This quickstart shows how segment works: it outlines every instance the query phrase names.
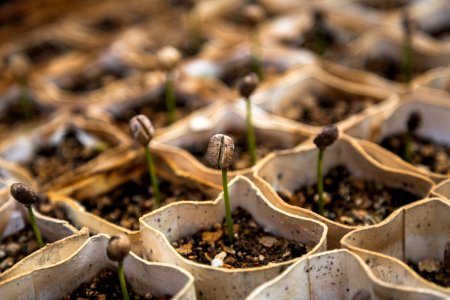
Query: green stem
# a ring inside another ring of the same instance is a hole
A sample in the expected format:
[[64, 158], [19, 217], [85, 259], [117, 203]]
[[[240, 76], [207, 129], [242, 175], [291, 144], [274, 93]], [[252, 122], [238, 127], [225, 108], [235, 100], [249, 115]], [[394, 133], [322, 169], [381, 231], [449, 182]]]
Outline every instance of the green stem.
[[161, 197], [158, 185], [155, 168], [153, 160], [149, 146], [145, 146], [146, 153], [150, 177], [153, 190], [153, 194], [156, 201], [157, 206], [159, 207], [161, 203]]
[[45, 246], [39, 229], [37, 225], [36, 219], [31, 206], [32, 205], [28, 206], [28, 212], [30, 220], [31, 225], [39, 247], [41, 248]]
[[124, 272], [123, 261], [119, 261], [121, 262], [118, 262], [118, 275], [122, 293], [123, 297], [124, 300], [130, 300], [126, 284]]
[[324, 215], [324, 210], [323, 189], [323, 163], [324, 149], [319, 149], [318, 163], [317, 166], [317, 188], [319, 200], [318, 201], [318, 210], [320, 215]]
[[264, 73], [261, 61], [261, 49], [260, 45], [258, 32], [257, 29], [253, 29], [251, 33], [252, 37], [251, 50], [251, 68], [253, 72], [257, 75], [259, 80], [262, 81], [264, 80]]
[[226, 214], [226, 219], [228, 230], [228, 235], [230, 243], [230, 244], [233, 243], [234, 232], [233, 229], [233, 221], [231, 215], [231, 210], [229, 198], [228, 188], [227, 169], [222, 169], [222, 178], [224, 197], [224, 202]]
[[248, 149], [250, 156], [250, 158], [251, 166], [255, 165], [257, 157], [256, 154], [256, 142], [253, 124], [252, 123], [252, 118], [251, 103], [249, 98], [246, 99], [247, 113], [246, 119], [247, 125], [247, 137]]
[[314, 31], [315, 37], [315, 48], [316, 53], [320, 56], [323, 56], [326, 50], [326, 41], [325, 36], [324, 29], [322, 29], [321, 25], [315, 25]]
[[22, 109], [22, 111], [26, 119], [31, 119], [33, 116], [33, 110], [31, 102], [28, 91], [26, 79], [23, 80], [20, 80], [18, 83], [20, 91], [20, 105]]
[[411, 133], [410, 131], [406, 131], [404, 135], [404, 143], [403, 155], [403, 159], [408, 162], [411, 162]]
[[166, 74], [165, 91], [165, 95], [166, 107], [168, 115], [169, 124], [170, 124], [174, 123], [176, 119], [175, 112], [176, 105], [175, 104], [174, 84], [171, 71], [168, 71], [167, 76]]
[[412, 48], [411, 37], [407, 35], [404, 39], [404, 57], [403, 64], [404, 80], [405, 84], [409, 85], [411, 81], [412, 77]]

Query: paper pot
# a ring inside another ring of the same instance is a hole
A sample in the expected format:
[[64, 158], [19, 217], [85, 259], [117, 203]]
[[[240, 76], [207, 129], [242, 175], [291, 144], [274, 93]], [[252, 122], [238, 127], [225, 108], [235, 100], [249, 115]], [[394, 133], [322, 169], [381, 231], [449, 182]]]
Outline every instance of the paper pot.
[[[347, 132], [351, 135], [370, 140], [376, 143], [380, 143], [385, 138], [391, 135], [405, 132], [407, 120], [412, 112], [418, 111], [422, 119], [422, 122], [416, 133], [419, 137], [423, 137], [431, 140], [439, 144], [450, 145], [450, 135], [446, 134], [450, 124], [449, 120], [450, 112], [450, 106], [445, 99], [416, 91], [416, 92], [402, 96], [402, 102], [392, 110], [388, 111], [385, 115], [385, 119], [377, 122], [371, 122], [373, 126], [368, 126], [367, 120], [363, 120], [360, 124], [356, 124]], [[392, 153], [389, 155], [385, 155], [388, 151], [375, 145], [362, 141], [361, 144], [366, 152], [380, 162], [388, 166], [417, 172], [427, 176], [438, 182], [448, 178], [448, 174], [442, 174], [431, 172], [429, 168], [422, 166], [415, 168], [411, 165], [406, 163], [398, 156]]]
[[[442, 262], [444, 255], [444, 247], [448, 240], [450, 231], [450, 220], [448, 216], [450, 212], [450, 202], [435, 198], [424, 200], [402, 207], [380, 224], [367, 228], [360, 228], [344, 236], [341, 242], [342, 246], [358, 254], [365, 260], [369, 254], [387, 260], [393, 260], [393, 264], [381, 264], [375, 259], [369, 262], [376, 275], [384, 281], [392, 282], [406, 286], [420, 288], [428, 288], [450, 295], [450, 289], [438, 285], [424, 279], [415, 272], [406, 263], [407, 261], [418, 262], [425, 259], [432, 259]], [[392, 265], [398, 269], [402, 266], [405, 270], [402, 277], [395, 277], [389, 270]]]
[[[112, 157], [109, 165], [98, 165], [92, 176], [86, 177], [80, 177], [69, 184], [59, 189], [55, 189], [47, 194], [51, 202], [63, 206], [71, 222], [78, 227], [87, 227], [93, 233], [104, 233], [109, 235], [113, 235], [122, 232], [128, 235], [132, 244], [132, 249], [136, 254], [141, 255], [142, 251], [140, 232], [136, 230], [131, 230], [110, 221], [104, 216], [100, 216], [85, 208], [83, 203], [87, 200], [111, 193], [122, 185], [131, 182], [141, 181], [141, 177], [148, 176], [148, 169], [143, 149], [138, 150], [130, 150]], [[216, 188], [214, 183], [208, 181], [208, 178], [201, 178], [197, 180], [189, 176], [181, 176], [176, 174], [176, 170], [172, 169], [161, 161], [161, 153], [158, 149], [152, 150], [156, 164], [156, 174], [158, 179], [168, 181], [181, 189], [188, 188], [200, 191], [210, 199], [216, 198], [220, 191]], [[191, 199], [181, 199], [184, 200], [193, 200]]]
[[[208, 228], [225, 217], [223, 198], [222, 193], [215, 201], [203, 202], [183, 202], [171, 204], [166, 207], [144, 216], [140, 219], [144, 253], [144, 257], [152, 261], [164, 262], [177, 265], [190, 272], [195, 278], [195, 283], [198, 297], [202, 299], [242, 299], [255, 287], [280, 273], [287, 266], [297, 259], [256, 268], [238, 269], [231, 270], [222, 268], [216, 268], [187, 260], [177, 253], [170, 243], [180, 238], [194, 233], [202, 229]], [[249, 212], [260, 226], [264, 227], [267, 231], [282, 237], [292, 239], [309, 245], [309, 254], [323, 251], [326, 247], [325, 238], [327, 230], [325, 226], [318, 222], [287, 214], [278, 209], [268, 202], [256, 187], [245, 177], [239, 176], [230, 182], [229, 187], [231, 209], [241, 207]]]
[[432, 189], [431, 194], [433, 196], [438, 197], [442, 199], [450, 200], [450, 179], [448, 179], [443, 181], [438, 184]]
[[[49, 174], [45, 172], [41, 175], [37, 173], [33, 174], [41, 186], [41, 190], [44, 191], [51, 187], [55, 187], [62, 184], [73, 176], [89, 172], [90, 168], [98, 164], [103, 160], [112, 155], [121, 148], [126, 146], [130, 142], [130, 138], [112, 125], [106, 123], [93, 120], [87, 120], [83, 118], [65, 113], [60, 113], [62, 114], [48, 123], [29, 132], [11, 136], [0, 143], [0, 156], [9, 161], [21, 164], [22, 166], [26, 166], [27, 170], [34, 173], [44, 170], [44, 167], [34, 167], [40, 171], [32, 171], [31, 164], [36, 164], [37, 153], [46, 149], [51, 149], [62, 141], [66, 133], [73, 133], [81, 146], [74, 147], [80, 149], [82, 146], [84, 150], [89, 149], [96, 156], [83, 163], [75, 163], [75, 158], [73, 167], [65, 170], [63, 174]], [[76, 159], [82, 159], [81, 154], [78, 153]], [[45, 164], [48, 169], [49, 160], [47, 159]], [[45, 157], [47, 151], [39, 157]], [[65, 165], [66, 161], [60, 164]]]
[[[296, 121], [297, 115], [293, 115], [290, 120], [289, 118], [296, 107], [306, 108], [318, 105], [314, 102], [316, 97], [331, 98], [332, 97], [345, 99], [345, 101], [352, 99], [356, 102], [362, 103], [360, 111], [352, 115], [347, 116], [335, 123], [343, 132], [354, 123], [370, 115], [376, 115], [383, 110], [393, 106], [398, 100], [394, 94], [388, 91], [378, 88], [346, 81], [332, 75], [315, 66], [308, 66], [296, 70], [280, 78], [261, 87], [252, 98], [255, 105], [272, 114], [276, 114], [280, 118], [289, 125], [307, 129], [313, 132], [319, 132], [322, 127], [310, 122], [310, 124]], [[374, 101], [372, 105], [363, 105], [366, 100]]]
[[450, 69], [442, 67], [440, 68], [436, 68], [431, 70], [416, 78], [414, 85], [417, 90], [424, 93], [429, 94], [441, 95], [447, 99], [450, 95]]
[[[444, 295], [434, 292], [424, 290], [409, 288], [391, 284], [381, 281], [373, 275], [370, 269], [361, 258], [349, 251], [343, 249], [341, 250], [335, 250], [313, 255], [306, 258], [301, 259], [281, 274], [273, 279], [255, 289], [246, 299], [251, 300], [276, 299], [373, 299], [445, 299]], [[361, 298], [364, 294], [365, 298]]]
[[[47, 266], [34, 270], [25, 275], [4, 281], [0, 285], [0, 298], [5, 299], [59, 299], [74, 290], [83, 282], [87, 282], [101, 270], [106, 269], [116, 270], [117, 264], [107, 258], [106, 251], [109, 237], [105, 235], [97, 235], [88, 239], [85, 243], [81, 244], [77, 241], [68, 241], [62, 248], [71, 249], [71, 255], [64, 258], [59, 263]], [[195, 299], [194, 279], [190, 274], [177, 267], [147, 262], [141, 259], [131, 252], [124, 260], [124, 271], [128, 286], [135, 292], [143, 296], [148, 292], [155, 296], [171, 295], [173, 299]]]
[[[328, 226], [328, 245], [329, 249], [339, 248], [339, 242], [343, 235], [358, 227], [343, 224], [333, 221], [314, 212], [300, 207], [291, 205], [282, 200], [277, 192], [292, 193], [300, 187], [315, 184], [317, 179], [317, 159], [318, 151], [314, 143], [306, 143], [294, 149], [270, 155], [257, 165], [253, 175], [255, 183], [270, 202], [282, 210], [299, 216], [311, 218], [321, 221]], [[433, 186], [432, 182], [425, 177], [405, 171], [388, 168], [378, 163], [364, 152], [356, 141], [342, 134], [335, 143], [326, 149], [323, 164], [323, 175], [327, 173], [332, 167], [343, 165], [351, 172], [352, 177], [379, 182], [389, 187], [403, 189], [422, 198], [426, 197]]]
[[[236, 132], [246, 134], [246, 114], [245, 103], [242, 101], [226, 104], [218, 104], [195, 113], [188, 118], [179, 122], [166, 131], [165, 133], [155, 138], [155, 147], [165, 149], [162, 153], [163, 157], [166, 161], [177, 173], [195, 178], [205, 178], [219, 186], [222, 184], [221, 171], [207, 167], [191, 154], [187, 149], [194, 147], [201, 151], [202, 150], [206, 153], [208, 143], [211, 137], [215, 134], [227, 134], [227, 132]], [[262, 144], [271, 145], [278, 149], [284, 149], [291, 148], [302, 142], [310, 136], [309, 132], [300, 128], [294, 128], [277, 120], [254, 105], [252, 108], [252, 116], [253, 124], [257, 141], [263, 141]], [[228, 172], [230, 178], [239, 174], [248, 175], [252, 172], [251, 166]], [[199, 146], [205, 145], [204, 149]]]

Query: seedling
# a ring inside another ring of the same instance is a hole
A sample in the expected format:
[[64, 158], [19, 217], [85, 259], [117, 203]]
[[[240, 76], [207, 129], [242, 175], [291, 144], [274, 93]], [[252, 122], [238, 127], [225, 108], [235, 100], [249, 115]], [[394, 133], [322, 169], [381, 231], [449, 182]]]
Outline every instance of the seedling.
[[155, 168], [152, 155], [150, 149], [149, 145], [154, 135], [154, 128], [150, 120], [146, 116], [141, 114], [142, 115], [137, 115], [130, 120], [129, 124], [130, 130], [135, 140], [139, 142], [145, 149], [149, 172], [154, 197], [156, 201], [158, 207], [161, 203], [161, 197], [157, 180]]
[[175, 100], [174, 82], [175, 78], [175, 70], [181, 59], [181, 55], [179, 51], [175, 48], [171, 46], [167, 46], [160, 49], [157, 53], [157, 58], [159, 62], [162, 67], [166, 72], [166, 78], [164, 91], [165, 95], [166, 108], [167, 110], [169, 123], [171, 124], [176, 121], [176, 116], [175, 107], [176, 109]]
[[207, 151], [207, 159], [210, 165], [215, 168], [222, 170], [222, 175], [223, 191], [227, 225], [228, 231], [228, 235], [230, 243], [232, 243], [234, 235], [233, 226], [233, 221], [231, 216], [231, 212], [228, 189], [228, 182], [227, 173], [233, 159], [234, 145], [233, 139], [226, 135], [220, 134], [215, 134], [210, 140]]
[[28, 88], [28, 77], [30, 70], [31, 63], [27, 57], [27, 56], [18, 53], [10, 56], [10, 66], [13, 76], [16, 81], [20, 91], [20, 103], [22, 111], [26, 119], [31, 119], [34, 114]]
[[258, 24], [262, 22], [266, 17], [266, 13], [264, 9], [261, 5], [255, 4], [249, 4], [244, 7], [244, 15], [246, 20], [251, 27], [250, 35], [251, 45], [251, 54], [252, 70], [258, 77], [260, 81], [264, 81], [264, 73], [261, 60], [261, 48], [258, 29]]
[[123, 233], [121, 233], [112, 236], [108, 242], [107, 253], [108, 258], [113, 261], [118, 262], [118, 275], [123, 297], [124, 300], [128, 300], [130, 299], [126, 285], [124, 271], [123, 262], [126, 256], [129, 254], [131, 246], [129, 239], [127, 235]]
[[315, 45], [314, 50], [317, 54], [321, 56], [326, 52], [327, 48], [327, 38], [326, 27], [324, 21], [324, 14], [321, 10], [315, 9], [313, 12], [313, 28], [312, 26], [314, 37], [314, 43]]
[[313, 141], [319, 150], [317, 168], [317, 189], [319, 201], [318, 202], [318, 210], [320, 215], [324, 215], [324, 211], [323, 188], [323, 160], [325, 149], [333, 144], [337, 139], [339, 135], [339, 130], [335, 125], [331, 125], [323, 128], [323, 130], [315, 137]]
[[32, 209], [32, 205], [38, 201], [38, 196], [34, 190], [29, 186], [22, 183], [15, 183], [11, 185], [10, 190], [11, 195], [19, 202], [23, 204], [28, 209], [28, 213], [31, 225], [39, 247], [41, 248], [45, 246], [39, 229], [37, 225], [35, 216]]
[[256, 154], [256, 140], [254, 132], [254, 129], [252, 121], [252, 115], [250, 97], [256, 88], [259, 82], [257, 75], [255, 73], [251, 73], [239, 81], [238, 85], [238, 89], [241, 96], [245, 98], [246, 102], [246, 113], [247, 133], [247, 137], [248, 149], [250, 156], [250, 160], [252, 167], [256, 162], [257, 157]]
[[407, 129], [404, 135], [404, 143], [403, 159], [406, 161], [411, 162], [412, 145], [412, 137], [413, 135], [421, 125], [422, 123], [422, 118], [419, 112], [415, 111], [410, 114], [410, 115], [407, 121]]
[[402, 12], [402, 16], [403, 38], [403, 49], [404, 53], [403, 58], [403, 71], [405, 85], [411, 83], [412, 75], [412, 23], [409, 16], [408, 12], [405, 8]]

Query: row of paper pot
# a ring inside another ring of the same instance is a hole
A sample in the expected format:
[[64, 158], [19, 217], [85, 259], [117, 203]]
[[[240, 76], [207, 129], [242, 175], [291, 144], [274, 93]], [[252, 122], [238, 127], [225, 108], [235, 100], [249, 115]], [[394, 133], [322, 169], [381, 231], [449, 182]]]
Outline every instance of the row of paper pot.
[[[311, 170], [316, 150], [309, 145], [268, 157], [253, 173], [254, 184], [249, 178], [238, 175], [229, 185], [232, 208], [241, 207], [248, 211], [265, 230], [282, 237], [304, 243], [310, 252], [298, 260], [271, 264], [265, 267], [236, 270], [219, 269], [191, 262], [181, 257], [171, 245], [172, 241], [208, 227], [224, 218], [222, 193], [215, 201], [190, 201], [173, 203], [140, 217], [140, 231], [129, 231], [90, 213], [68, 196], [86, 193], [99, 193], [99, 189], [114, 188], [122, 179], [112, 176], [110, 170], [77, 184], [49, 194], [51, 201], [63, 204], [72, 223], [77, 227], [85, 226], [93, 233], [112, 234], [125, 231], [133, 242], [134, 254], [127, 260], [129, 281], [136, 292], [150, 289], [152, 294], [170, 294], [182, 298], [198, 297], [202, 299], [241, 299], [249, 295], [255, 288], [276, 276], [288, 266], [294, 264], [278, 277], [255, 290], [249, 298], [295, 297], [302, 299], [328, 299], [331, 295], [349, 299], [392, 298], [431, 299], [444, 299], [449, 296], [449, 290], [423, 280], [403, 262], [431, 258], [442, 261], [444, 248], [449, 236], [450, 224], [447, 217], [450, 211], [446, 181], [437, 186], [425, 177], [383, 166], [368, 156], [357, 142], [343, 135], [329, 150], [329, 159], [325, 161], [325, 170], [336, 164], [344, 164], [354, 173], [367, 179], [376, 178], [394, 186], [413, 191], [424, 199], [400, 208], [379, 224], [362, 228], [340, 225], [307, 210], [287, 205], [273, 191], [280, 187], [293, 188], [299, 183], [298, 169]], [[1, 275], [0, 295], [5, 295], [5, 299], [46, 299], [67, 293], [102, 268], [115, 266], [105, 256], [106, 237], [101, 235], [88, 238], [87, 229], [78, 231], [72, 225], [37, 214], [39, 226], [49, 240], [63, 239], [36, 252]], [[21, 181], [36, 186], [26, 173], [6, 162], [3, 166], [3, 203], [1, 208], [3, 237], [24, 226], [22, 215], [6, 189], [11, 181]], [[166, 175], [199, 185], [208, 185], [206, 180], [200, 183], [194, 178], [176, 174], [169, 167]], [[124, 165], [136, 169], [143, 161], [137, 151]], [[145, 262], [136, 256], [141, 256], [150, 261], [171, 264], [171, 267]], [[294, 165], [298, 172], [291, 175], [287, 164]], [[312, 172], [302, 179], [310, 182], [316, 175]], [[277, 166], [283, 171], [283, 177], [277, 176]], [[352, 250], [325, 251], [341, 247]], [[43, 278], [49, 278], [53, 284], [49, 286]], [[127, 174], [121, 166], [117, 173]], [[170, 277], [170, 284], [160, 282]], [[426, 198], [430, 194], [441, 198]]]

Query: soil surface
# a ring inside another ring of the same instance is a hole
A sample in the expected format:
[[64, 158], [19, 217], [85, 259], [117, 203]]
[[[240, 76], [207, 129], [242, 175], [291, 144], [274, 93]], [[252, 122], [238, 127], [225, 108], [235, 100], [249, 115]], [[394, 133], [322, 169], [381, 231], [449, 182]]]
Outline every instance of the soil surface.
[[[248, 152], [247, 141], [247, 132], [234, 130], [232, 131], [227, 131], [223, 134], [230, 136], [234, 142], [234, 147], [233, 162], [229, 169], [232, 170], [240, 170], [251, 166], [250, 160], [250, 156]], [[281, 150], [288, 148], [280, 144], [279, 141], [272, 139], [264, 139], [256, 137], [256, 146], [257, 160], [262, 158], [271, 152], [277, 150]], [[209, 140], [205, 140], [203, 143], [199, 143], [181, 147], [189, 152], [195, 157], [204, 165], [210, 167], [210, 166], [206, 158], [206, 153], [208, 146]]]
[[237, 208], [232, 212], [232, 216], [234, 223], [234, 230], [235, 238], [234, 242], [230, 245], [227, 232], [227, 225], [225, 219], [220, 223], [215, 224], [209, 229], [200, 231], [191, 236], [182, 238], [172, 243], [172, 245], [180, 255], [188, 259], [202, 264], [211, 265], [211, 261], [221, 252], [225, 252], [226, 256], [223, 258], [223, 267], [228, 269], [257, 267], [266, 265], [272, 263], [288, 261], [306, 254], [308, 250], [304, 244], [272, 235], [259, 226], [250, 214], [241, 208]]
[[53, 180], [59, 176], [71, 171], [84, 164], [96, 157], [105, 149], [106, 149], [110, 146], [104, 141], [99, 142], [97, 147], [87, 148], [80, 142], [76, 136], [75, 130], [69, 129], [66, 133], [63, 141], [55, 145], [44, 145], [38, 149], [31, 160], [25, 165], [40, 184], [44, 184]]
[[[390, 214], [399, 207], [410, 203], [419, 199], [419, 197], [401, 189], [391, 188], [379, 183], [351, 177], [352, 175], [346, 167], [342, 166], [336, 166], [327, 173], [324, 178], [324, 193], [325, 211], [324, 216], [334, 221], [348, 225], [370, 225], [378, 223], [383, 220]], [[278, 191], [278, 195], [287, 203], [293, 205], [317, 212], [318, 212], [317, 184], [301, 187], [292, 193], [288, 191]]]
[[29, 116], [24, 110], [19, 98], [18, 100], [13, 102], [7, 106], [6, 110], [0, 114], [0, 132], [5, 131], [10, 131], [15, 127], [13, 126], [19, 125], [23, 123], [35, 121], [41, 118], [46, 115], [49, 111], [43, 108], [38, 105], [33, 101], [28, 101], [31, 105], [31, 112]]
[[450, 287], [450, 268], [445, 268], [444, 264], [440, 262], [432, 260], [424, 260], [416, 264], [416, 263], [409, 261], [408, 265], [412, 268], [421, 276], [425, 279], [441, 286], [448, 288]]
[[35, 45], [31, 46], [25, 50], [25, 54], [28, 55], [32, 62], [35, 64], [43, 63], [49, 60], [58, 57], [72, 49], [68, 46], [64, 45], [60, 43], [54, 43], [50, 41], [43, 41]]
[[324, 126], [339, 122], [354, 114], [360, 113], [360, 112], [376, 103], [375, 99], [369, 97], [350, 94], [339, 91], [332, 91], [318, 95], [308, 94], [301, 96], [302, 98], [285, 105], [280, 105], [279, 109], [271, 113], [299, 122], [314, 126]]
[[[146, 213], [158, 208], [157, 207], [147, 171], [142, 176], [132, 179], [104, 194], [97, 197], [83, 199], [79, 202], [90, 212], [102, 217], [111, 222], [131, 230], [139, 230], [139, 218]], [[184, 200], [209, 200], [211, 197], [196, 188], [177, 185], [165, 180], [159, 180], [159, 189], [163, 200], [161, 206], [177, 201]]]
[[[139, 102], [142, 104], [132, 106], [124, 109], [118, 114], [115, 117], [121, 127], [125, 132], [129, 132], [129, 120], [138, 114], [145, 114], [150, 120], [155, 128], [161, 128], [169, 125], [165, 99], [163, 93], [163, 89], [161, 89], [158, 96]], [[186, 116], [192, 112], [208, 105], [209, 103], [195, 96], [191, 95], [177, 93], [175, 94], [176, 110], [176, 121]]]
[[[256, 68], [255, 62], [249, 59], [250, 60], [243, 65], [235, 65], [231, 64], [227, 66], [225, 72], [221, 74], [220, 79], [228, 86], [235, 89], [239, 80], [252, 72], [256, 73], [257, 66]], [[263, 77], [264, 75], [263, 81], [281, 74], [286, 70], [286, 68], [273, 62], [262, 60]]]
[[[83, 283], [75, 290], [71, 293], [61, 298], [61, 300], [78, 300], [95, 299], [102, 300], [123, 299], [123, 297], [116, 271], [114, 271], [107, 269], [103, 269], [94, 277], [88, 282]], [[149, 293], [148, 293], [143, 296], [135, 294], [132, 290], [130, 285], [127, 283], [127, 288], [130, 299], [140, 300], [139, 299], [166, 300], [171, 299], [171, 296], [162, 296], [156, 297]]]
[[[440, 145], [428, 139], [413, 134], [411, 141], [411, 163], [420, 168], [429, 171], [441, 174], [449, 174], [450, 170], [450, 147], [445, 145]], [[398, 134], [387, 137], [381, 141], [380, 145], [401, 157], [403, 157], [404, 149], [404, 133]]]
[[[367, 59], [364, 67], [367, 71], [372, 72], [378, 75], [393, 81], [404, 83], [405, 81], [405, 76], [403, 66], [403, 62], [397, 60], [386, 55], [381, 55]], [[419, 75], [428, 69], [416, 69], [413, 62], [411, 78], [412, 80]]]
[[40, 193], [38, 203], [34, 204], [34, 208], [38, 210], [38, 212], [47, 217], [49, 217], [70, 222], [70, 221], [64, 208], [62, 205], [58, 205], [51, 202], [47, 196], [43, 194], [41, 194]]
[[367, 1], [360, 1], [360, 3], [364, 6], [379, 10], [389, 10], [398, 9], [407, 5], [413, 1], [405, 0], [393, 0], [395, 1], [389, 0], [379, 0], [375, 1], [369, 0]]
[[34, 234], [30, 225], [27, 225], [24, 229], [8, 237], [1, 241], [0, 248], [0, 273], [2, 273], [27, 256], [32, 253], [39, 249], [38, 244], [35, 238]]

